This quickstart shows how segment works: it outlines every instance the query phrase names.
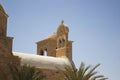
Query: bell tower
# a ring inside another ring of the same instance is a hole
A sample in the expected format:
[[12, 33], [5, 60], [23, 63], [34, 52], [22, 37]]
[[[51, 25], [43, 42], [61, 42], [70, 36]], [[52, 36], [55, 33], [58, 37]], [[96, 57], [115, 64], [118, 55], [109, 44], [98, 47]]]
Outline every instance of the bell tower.
[[64, 23], [64, 21], [62, 21], [57, 30], [57, 46], [56, 53], [56, 57], [68, 57], [68, 59], [72, 60], [72, 42], [74, 41], [69, 41], [68, 38], [69, 29]]
[[7, 28], [7, 20], [8, 16], [5, 12], [1, 4], [0, 5], [0, 37], [6, 37], [6, 33], [7, 31], [6, 32]]
[[0, 55], [5, 56], [11, 56], [12, 54], [12, 42], [13, 38], [11, 37], [7, 37], [7, 20], [8, 16], [5, 12], [5, 11], [0, 3]]
[[20, 58], [16, 56], [15, 57], [12, 53], [12, 45], [13, 37], [8, 37], [7, 34], [7, 20], [8, 16], [3, 8], [1, 4], [0, 5], [0, 72], [1, 70], [0, 75], [1, 75], [4, 77], [2, 77], [3, 79], [1, 79], [1, 76], [0, 77], [1, 80], [13, 80], [12, 77], [10, 70], [10, 66], [16, 65], [14, 66], [20, 66]]

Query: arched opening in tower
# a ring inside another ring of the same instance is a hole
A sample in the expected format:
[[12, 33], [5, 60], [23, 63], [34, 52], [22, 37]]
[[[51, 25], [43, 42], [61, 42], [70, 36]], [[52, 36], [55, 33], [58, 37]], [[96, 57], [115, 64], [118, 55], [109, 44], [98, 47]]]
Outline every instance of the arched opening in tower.
[[40, 55], [45, 56], [47, 56], [47, 48], [43, 49], [40, 50]]

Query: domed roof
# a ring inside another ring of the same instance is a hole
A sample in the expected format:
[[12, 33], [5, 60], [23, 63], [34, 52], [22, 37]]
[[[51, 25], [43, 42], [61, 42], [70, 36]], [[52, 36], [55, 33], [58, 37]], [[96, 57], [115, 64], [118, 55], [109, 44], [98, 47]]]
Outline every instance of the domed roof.
[[66, 32], [69, 32], [69, 29], [67, 25], [63, 23], [65, 22], [62, 20], [61, 23], [57, 29], [57, 32], [62, 29], [65, 29]]
[[43, 56], [32, 54], [26, 54], [28, 53], [24, 54], [26, 53], [13, 52], [13, 55], [17, 56], [21, 58], [21, 65], [25, 64], [29, 64], [30, 66], [34, 66], [38, 68], [51, 69], [55, 69], [59, 68], [60, 69], [65, 69], [63, 68], [67, 65], [72, 66], [71, 63], [67, 57], [57, 57]]
[[55, 33], [48, 35], [47, 38], [56, 39], [57, 35], [58, 34]]

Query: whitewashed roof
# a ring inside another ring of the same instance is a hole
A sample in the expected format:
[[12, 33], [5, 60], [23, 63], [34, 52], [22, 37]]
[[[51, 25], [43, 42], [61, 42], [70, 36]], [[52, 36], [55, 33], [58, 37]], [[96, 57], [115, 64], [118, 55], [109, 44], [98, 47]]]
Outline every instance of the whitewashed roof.
[[28, 53], [24, 54], [26, 53], [13, 52], [13, 55], [18, 56], [21, 58], [21, 65], [25, 64], [29, 64], [30, 66], [34, 66], [38, 68], [50, 69], [54, 69], [59, 68], [60, 69], [64, 69], [65, 65], [67, 65], [71, 66], [71, 62], [67, 59], [69, 58], [63, 57], [58, 57], [60, 58], [56, 57], [43, 56], [32, 54], [26, 54]]

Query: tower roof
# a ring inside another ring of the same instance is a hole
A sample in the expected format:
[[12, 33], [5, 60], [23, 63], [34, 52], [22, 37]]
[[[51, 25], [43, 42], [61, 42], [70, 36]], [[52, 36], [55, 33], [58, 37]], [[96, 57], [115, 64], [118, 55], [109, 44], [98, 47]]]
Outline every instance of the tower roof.
[[61, 23], [58, 28], [62, 26], [67, 27], [68, 27], [64, 22], [64, 20], [62, 20]]
[[57, 29], [57, 32], [62, 29], [62, 30], [65, 29], [65, 32], [69, 32], [69, 29], [67, 25], [63, 23], [65, 22], [62, 20], [61, 23]]

